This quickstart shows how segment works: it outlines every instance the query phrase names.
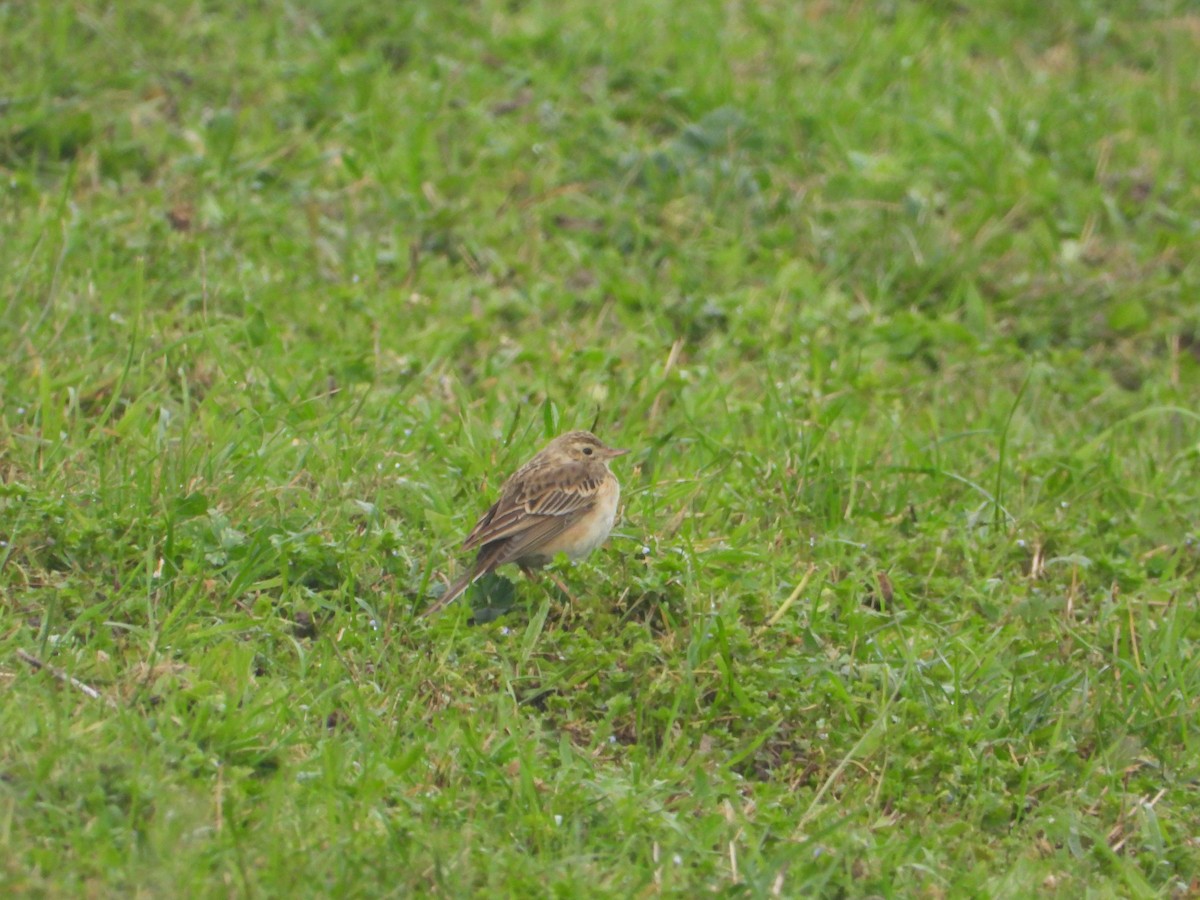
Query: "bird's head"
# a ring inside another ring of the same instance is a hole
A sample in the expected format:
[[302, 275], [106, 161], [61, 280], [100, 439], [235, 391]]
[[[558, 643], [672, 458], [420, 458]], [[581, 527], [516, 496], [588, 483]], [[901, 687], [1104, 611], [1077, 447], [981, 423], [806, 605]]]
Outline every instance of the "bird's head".
[[593, 434], [587, 431], [573, 431], [557, 437], [546, 449], [561, 455], [571, 461], [608, 460], [628, 454], [629, 450], [608, 447]]

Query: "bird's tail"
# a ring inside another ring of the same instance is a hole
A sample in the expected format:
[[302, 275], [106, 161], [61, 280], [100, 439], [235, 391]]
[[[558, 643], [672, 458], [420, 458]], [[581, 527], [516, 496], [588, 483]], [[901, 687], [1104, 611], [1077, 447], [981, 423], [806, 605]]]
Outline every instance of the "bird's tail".
[[426, 609], [420, 613], [420, 617], [428, 617], [439, 612], [460, 596], [483, 573], [473, 568], [468, 573], [454, 583]]

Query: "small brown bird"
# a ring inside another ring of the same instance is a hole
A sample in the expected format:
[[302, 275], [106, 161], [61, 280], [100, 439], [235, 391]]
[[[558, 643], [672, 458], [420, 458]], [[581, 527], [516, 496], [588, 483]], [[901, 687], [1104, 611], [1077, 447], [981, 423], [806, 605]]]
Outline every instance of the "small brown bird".
[[475, 562], [466, 575], [454, 584], [421, 615], [428, 616], [446, 607], [478, 579], [502, 565], [515, 561], [525, 572], [544, 565], [561, 552], [573, 559], [583, 558], [605, 541], [613, 527], [620, 493], [619, 483], [609, 468], [609, 461], [630, 451], [608, 447], [588, 431], [572, 431], [554, 439], [509, 478], [502, 487], [499, 500], [481, 517], [464, 542], [463, 549], [479, 548]]

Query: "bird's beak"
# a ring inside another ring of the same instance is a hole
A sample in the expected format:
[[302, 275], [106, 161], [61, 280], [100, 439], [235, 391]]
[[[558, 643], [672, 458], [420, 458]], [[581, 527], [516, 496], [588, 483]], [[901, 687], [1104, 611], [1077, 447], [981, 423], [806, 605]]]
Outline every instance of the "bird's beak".
[[605, 456], [608, 458], [616, 458], [630, 453], [632, 451], [626, 449], [605, 448]]

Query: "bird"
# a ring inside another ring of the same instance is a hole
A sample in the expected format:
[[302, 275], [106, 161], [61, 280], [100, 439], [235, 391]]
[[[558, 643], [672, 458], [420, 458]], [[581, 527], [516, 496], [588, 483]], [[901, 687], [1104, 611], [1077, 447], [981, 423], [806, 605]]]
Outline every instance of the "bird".
[[422, 613], [423, 617], [432, 615], [450, 604], [478, 579], [507, 563], [516, 562], [527, 575], [562, 553], [575, 560], [587, 556], [607, 539], [615, 520], [621, 485], [608, 466], [612, 460], [631, 451], [611, 448], [589, 431], [572, 431], [555, 438], [507, 479], [500, 491], [499, 499], [485, 512], [463, 542], [463, 550], [479, 549], [472, 567]]

